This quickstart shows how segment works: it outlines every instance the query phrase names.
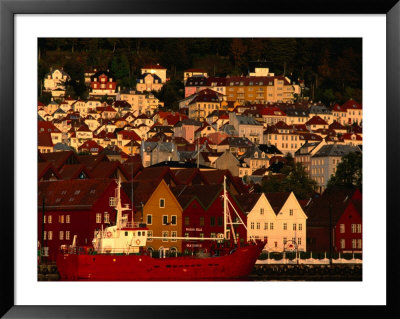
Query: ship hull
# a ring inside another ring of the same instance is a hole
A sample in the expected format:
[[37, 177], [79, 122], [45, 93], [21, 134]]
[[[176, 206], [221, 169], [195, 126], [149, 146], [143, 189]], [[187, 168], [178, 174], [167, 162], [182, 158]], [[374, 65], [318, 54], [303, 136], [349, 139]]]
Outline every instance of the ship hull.
[[57, 258], [57, 265], [61, 280], [66, 281], [84, 280], [97, 281], [164, 281], [231, 280], [245, 278], [249, 275], [252, 270], [257, 259], [263, 248], [264, 244], [256, 244], [239, 248], [227, 255], [223, 256], [201, 258], [187, 257], [153, 258], [149, 256], [139, 255], [97, 255], [59, 254]]

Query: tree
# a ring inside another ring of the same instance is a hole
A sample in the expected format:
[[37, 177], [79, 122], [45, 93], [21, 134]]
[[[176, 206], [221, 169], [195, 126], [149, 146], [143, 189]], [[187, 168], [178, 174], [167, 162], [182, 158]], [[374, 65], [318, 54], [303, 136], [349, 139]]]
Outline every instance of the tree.
[[284, 175], [270, 175], [262, 181], [262, 190], [265, 192], [293, 192], [298, 199], [307, 199], [311, 197], [314, 193], [317, 186], [316, 182], [310, 178], [304, 167], [301, 163], [295, 163], [290, 153], [287, 157], [286, 155], [287, 162], [280, 172]]
[[332, 175], [327, 185], [328, 189], [335, 188], [355, 188], [362, 189], [362, 152], [352, 152], [342, 157], [342, 161], [337, 165], [337, 169], [335, 175]]

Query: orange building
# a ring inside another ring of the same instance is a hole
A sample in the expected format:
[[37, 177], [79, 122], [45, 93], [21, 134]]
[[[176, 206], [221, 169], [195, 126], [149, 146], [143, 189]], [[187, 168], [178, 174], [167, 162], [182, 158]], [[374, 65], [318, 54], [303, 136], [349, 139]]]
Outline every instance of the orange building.
[[[143, 207], [143, 221], [146, 223], [149, 230], [148, 237], [182, 237], [182, 208], [164, 180], [162, 180], [153, 192]], [[146, 247], [148, 251], [157, 251], [182, 252], [182, 240], [166, 239], [148, 239]]]

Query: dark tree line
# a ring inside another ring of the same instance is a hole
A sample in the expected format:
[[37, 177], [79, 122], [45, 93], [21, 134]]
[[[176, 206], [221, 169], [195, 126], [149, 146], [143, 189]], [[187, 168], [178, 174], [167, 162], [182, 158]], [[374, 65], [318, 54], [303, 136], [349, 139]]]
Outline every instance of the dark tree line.
[[[328, 105], [334, 102], [342, 103], [351, 97], [361, 103], [362, 75], [362, 39], [343, 38], [184, 38], [41, 38], [38, 44], [38, 75], [41, 80], [50, 67], [65, 67], [69, 63], [73, 65], [71, 72], [93, 68], [108, 69], [113, 72], [122, 87], [134, 86], [142, 65], [150, 63], [159, 63], [168, 69], [168, 76], [173, 80], [182, 81], [183, 71], [188, 68], [201, 68], [206, 70], [210, 76], [246, 75], [248, 71], [248, 61], [267, 60], [271, 71], [278, 75], [284, 74], [296, 82], [304, 78], [307, 89], [304, 94], [315, 101], [321, 101]], [[76, 87], [78, 91], [83, 88]]]

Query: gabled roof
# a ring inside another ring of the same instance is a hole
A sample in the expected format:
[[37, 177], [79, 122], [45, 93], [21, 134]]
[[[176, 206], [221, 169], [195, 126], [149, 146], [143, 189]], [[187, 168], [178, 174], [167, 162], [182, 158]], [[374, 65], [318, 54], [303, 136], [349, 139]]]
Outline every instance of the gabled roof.
[[331, 213], [333, 225], [336, 225], [342, 215], [349, 204], [354, 201], [354, 202], [358, 201], [357, 205], [357, 209], [361, 209], [361, 200], [356, 199], [361, 193], [356, 189], [331, 189], [333, 190], [326, 189], [322, 195], [312, 199], [310, 203], [305, 207], [305, 212], [308, 217], [307, 222], [307, 227], [329, 227], [329, 205], [331, 205]]
[[99, 154], [97, 155], [78, 155], [79, 161], [83, 164], [84, 164], [86, 168], [90, 171], [94, 169], [100, 162], [109, 162], [109, 159], [104, 155], [106, 154]]
[[165, 166], [157, 166], [153, 167], [146, 167], [140, 172], [135, 176], [134, 181], [155, 180], [159, 180], [164, 179], [167, 183], [168, 184], [171, 179], [173, 180], [175, 184], [177, 183], [174, 175], [171, 171], [169, 167]]
[[328, 123], [320, 117], [316, 115], [317, 116], [314, 116], [309, 120], [304, 124], [306, 125], [328, 125]]
[[88, 170], [86, 169], [85, 165], [81, 164], [72, 164], [70, 165], [65, 165], [61, 168], [60, 173], [62, 180], [77, 179], [81, 177], [79, 176], [83, 173], [87, 178], [91, 178], [92, 177]]
[[39, 180], [45, 175], [49, 172], [54, 175], [57, 179], [61, 179], [62, 178], [58, 171], [55, 168], [52, 163], [48, 162], [38, 162], [38, 180]]
[[189, 186], [185, 185], [179, 185], [175, 187], [171, 188], [171, 190], [177, 199], [179, 201], [186, 206], [181, 208], [186, 208], [186, 207], [195, 197], [205, 210], [206, 210], [211, 206], [218, 197], [217, 196], [221, 193], [223, 189], [223, 185], [219, 184], [209, 185], [203, 185], [197, 184], [199, 185], [193, 185]]
[[345, 110], [352, 109], [362, 109], [362, 105], [358, 103], [352, 99], [349, 99], [349, 100], [345, 102], [342, 106], [342, 108], [347, 109]]
[[45, 198], [45, 210], [90, 210], [92, 207], [99, 199], [109, 187], [115, 186], [115, 182], [111, 179], [78, 179], [74, 180], [46, 181], [39, 182], [38, 191], [38, 208], [42, 210], [43, 195]]
[[42, 132], [44, 133], [39, 132], [38, 137], [38, 146], [41, 147], [53, 147], [53, 141], [52, 143], [51, 133], [47, 132]]
[[123, 139], [125, 139], [137, 141], [141, 141], [141, 139], [137, 133], [135, 131], [131, 130], [124, 130], [120, 131], [116, 134], [122, 136]]
[[53, 123], [49, 121], [39, 121], [38, 124], [38, 130], [39, 134], [41, 132], [58, 133], [62, 133], [61, 132], [57, 127], [55, 127]]
[[246, 194], [236, 195], [234, 196], [236, 200], [242, 209], [244, 213], [249, 213], [254, 207], [260, 198], [262, 194], [252, 193], [248, 193], [250, 194]]
[[265, 194], [267, 198], [267, 199], [274, 211], [276, 215], [279, 214], [280, 211], [291, 193], [289, 192], [276, 192], [274, 193], [267, 193]]
[[91, 175], [95, 178], [115, 178], [117, 170], [120, 170], [125, 179], [128, 180], [130, 176], [126, 171], [119, 161], [113, 161], [109, 162], [101, 162], [97, 165], [90, 171]]
[[43, 153], [42, 156], [45, 160], [52, 163], [57, 170], [60, 170], [63, 165], [68, 164], [75, 164], [79, 163], [79, 160], [77, 156], [73, 151], [64, 151], [60, 152]]
[[349, 145], [333, 144], [329, 144], [331, 145], [325, 145], [320, 148], [314, 155], [313, 157], [320, 157], [335, 156], [339, 156], [341, 157], [346, 155], [351, 152], [360, 152], [360, 151], [357, 147]]
[[131, 199], [135, 208], [141, 210], [143, 205], [144, 206], [159, 185], [161, 181], [159, 180], [149, 179], [151, 180], [135, 181], [131, 181], [122, 183], [122, 188], [127, 196]]

